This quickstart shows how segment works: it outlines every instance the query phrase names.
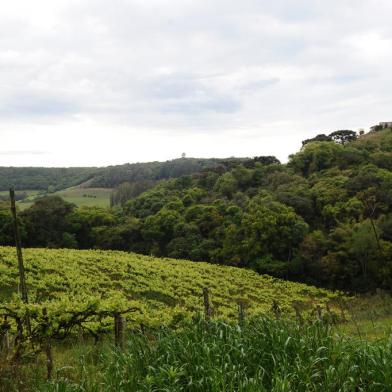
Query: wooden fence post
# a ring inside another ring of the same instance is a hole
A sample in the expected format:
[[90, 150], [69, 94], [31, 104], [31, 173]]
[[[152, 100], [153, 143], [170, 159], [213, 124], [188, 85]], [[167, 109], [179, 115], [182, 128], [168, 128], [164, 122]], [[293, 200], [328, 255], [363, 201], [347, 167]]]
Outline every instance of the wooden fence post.
[[317, 305], [316, 309], [318, 320], [322, 320], [322, 310], [320, 306], [321, 305]]
[[239, 301], [238, 306], [238, 318], [239, 324], [243, 324], [245, 320], [245, 314], [244, 305], [243, 301]]
[[[25, 271], [24, 266], [22, 249], [21, 240], [17, 218], [15, 198], [15, 193], [14, 188], [10, 188], [11, 213], [12, 215], [13, 226], [15, 241], [16, 248], [17, 252], [18, 266], [20, 282], [20, 286], [22, 301], [26, 304], [28, 304], [28, 293], [25, 276]], [[30, 319], [27, 313], [25, 320], [28, 333], [31, 335], [31, 330]]]
[[204, 307], [205, 319], [206, 321], [210, 321], [211, 317], [211, 308], [209, 298], [209, 289], [206, 287], [203, 288]]
[[296, 315], [297, 323], [298, 321], [299, 325], [303, 325], [304, 321], [303, 317], [302, 317], [299, 305], [297, 303], [293, 303], [292, 305], [295, 311]]
[[280, 318], [281, 312], [278, 302], [275, 300], [274, 299], [271, 307], [271, 311], [272, 310], [274, 314], [276, 319]]
[[114, 316], [114, 321], [115, 341], [115, 345], [120, 348], [123, 349], [124, 345], [124, 319], [120, 314], [116, 313]]

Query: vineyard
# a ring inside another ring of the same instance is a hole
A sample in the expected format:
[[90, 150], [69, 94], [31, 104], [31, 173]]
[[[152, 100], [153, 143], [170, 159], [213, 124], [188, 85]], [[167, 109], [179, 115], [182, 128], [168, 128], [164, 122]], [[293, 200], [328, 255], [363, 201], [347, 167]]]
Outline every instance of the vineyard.
[[[358, 385], [370, 391], [387, 391], [392, 375], [390, 367], [391, 347], [385, 340], [373, 344], [339, 337], [330, 326], [348, 316], [347, 298], [343, 294], [260, 275], [249, 270], [183, 260], [163, 259], [116, 251], [24, 249], [24, 257], [29, 303], [21, 302], [19, 290], [19, 280], [15, 247], [0, 247], [0, 353], [0, 390], [15, 391], [103, 391], [223, 391], [278, 391], [339, 390], [354, 391]], [[357, 361], [364, 365], [359, 368], [351, 365]], [[95, 337], [94, 343], [87, 335]]]
[[[203, 311], [202, 289], [206, 287], [210, 290], [212, 313], [213, 318], [224, 320], [236, 319], [238, 304], [242, 303], [249, 317], [270, 312], [274, 305], [283, 313], [294, 314], [294, 308], [299, 306], [304, 313], [315, 311], [316, 307], [335, 307], [340, 295], [329, 291], [302, 284], [284, 281], [267, 276], [261, 276], [254, 272], [232, 267], [190, 262], [183, 260], [161, 259], [116, 251], [27, 249], [24, 253], [27, 283], [30, 299], [30, 307], [46, 307], [54, 313], [72, 311], [94, 302], [100, 309], [111, 310], [122, 310], [132, 306], [135, 310], [129, 317], [128, 323], [152, 327], [172, 324], [184, 319], [189, 319], [197, 313]], [[18, 275], [15, 249], [10, 247], [0, 247], [0, 297], [3, 303], [16, 307], [21, 306], [17, 295], [18, 283]]]

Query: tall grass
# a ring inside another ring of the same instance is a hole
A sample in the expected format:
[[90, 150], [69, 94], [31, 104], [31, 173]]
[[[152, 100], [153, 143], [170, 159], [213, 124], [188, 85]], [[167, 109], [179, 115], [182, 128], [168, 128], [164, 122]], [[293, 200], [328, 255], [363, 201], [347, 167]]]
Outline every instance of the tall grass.
[[41, 384], [38, 390], [55, 392], [86, 392], [117, 391], [121, 392], [152, 391], [228, 392], [233, 391], [259, 392], [268, 391], [282, 392], [301, 391], [305, 392], [316, 391], [392, 391], [392, 340], [368, 343], [334, 335], [328, 326], [319, 322], [304, 326], [289, 321], [261, 318], [240, 327], [219, 322], [205, 323], [201, 321], [186, 326], [179, 331], [163, 330], [153, 336], [134, 334], [130, 336], [126, 350], [120, 351], [108, 345], [94, 355], [82, 355], [74, 366], [73, 377], [60, 377], [51, 383]]

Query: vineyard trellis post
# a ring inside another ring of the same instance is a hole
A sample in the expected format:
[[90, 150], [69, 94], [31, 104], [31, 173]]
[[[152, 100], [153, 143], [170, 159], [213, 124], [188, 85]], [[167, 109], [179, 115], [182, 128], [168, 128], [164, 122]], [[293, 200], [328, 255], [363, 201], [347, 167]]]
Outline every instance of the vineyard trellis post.
[[298, 324], [302, 326], [304, 324], [304, 320], [302, 316], [300, 307], [298, 303], [294, 302], [292, 305], [296, 315], [296, 317]]
[[203, 288], [204, 307], [205, 319], [206, 321], [210, 321], [211, 317], [212, 310], [211, 309], [209, 297], [209, 289], [206, 287]]
[[[28, 292], [26, 282], [25, 273], [22, 250], [21, 239], [17, 217], [15, 197], [15, 193], [14, 188], [10, 188], [11, 213], [12, 215], [13, 226], [15, 241], [16, 248], [17, 252], [18, 266], [20, 282], [20, 288], [22, 300], [25, 304], [28, 304]], [[31, 331], [30, 321], [28, 315], [27, 315], [25, 320], [27, 329], [30, 335]]]
[[114, 316], [114, 323], [115, 341], [115, 345], [120, 348], [123, 349], [124, 345], [124, 324], [125, 324], [123, 316], [117, 313]]
[[276, 319], [279, 319], [281, 314], [281, 310], [278, 302], [274, 299], [272, 305], [271, 309], [273, 312]]
[[244, 305], [243, 301], [239, 301], [238, 306], [238, 318], [239, 324], [243, 324], [245, 320], [245, 312]]
[[317, 305], [316, 310], [318, 320], [322, 320], [322, 310], [320, 306], [321, 305]]

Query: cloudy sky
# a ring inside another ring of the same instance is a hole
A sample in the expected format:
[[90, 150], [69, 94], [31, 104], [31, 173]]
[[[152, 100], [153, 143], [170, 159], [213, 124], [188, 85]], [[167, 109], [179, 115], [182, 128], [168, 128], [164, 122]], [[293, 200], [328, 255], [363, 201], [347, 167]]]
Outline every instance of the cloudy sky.
[[299, 148], [303, 139], [325, 131], [366, 128], [380, 121], [392, 121], [392, 0], [384, 0], [74, 0], [15, 0], [2, 3], [0, 13], [0, 166], [55, 166], [102, 165], [177, 158], [184, 152], [189, 156], [208, 157], [275, 155], [282, 160]]

